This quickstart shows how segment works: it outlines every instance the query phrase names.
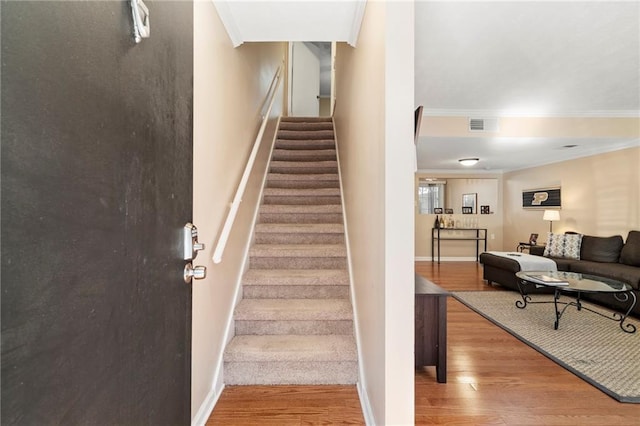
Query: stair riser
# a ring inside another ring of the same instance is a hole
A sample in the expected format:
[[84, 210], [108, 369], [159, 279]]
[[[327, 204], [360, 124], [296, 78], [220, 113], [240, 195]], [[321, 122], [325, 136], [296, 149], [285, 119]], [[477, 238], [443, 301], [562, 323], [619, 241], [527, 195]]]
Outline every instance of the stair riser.
[[311, 180], [287, 180], [283, 179], [279, 180], [273, 179], [268, 179], [266, 188], [276, 188], [299, 189], [324, 189], [339, 188], [339, 181], [329, 180], [324, 181], [322, 180], [313, 181]]
[[243, 298], [248, 299], [255, 298], [259, 299], [263, 298], [268, 299], [278, 298], [283, 299], [326, 299], [349, 298], [349, 286], [330, 286], [326, 285], [318, 286], [276, 285], [261, 286], [257, 285], [243, 286]]
[[345, 269], [347, 265], [346, 258], [342, 257], [262, 257], [250, 256], [250, 267], [254, 269]]
[[353, 334], [353, 322], [348, 320], [342, 321], [323, 321], [236, 321], [235, 326], [235, 335], [286, 335], [290, 334], [301, 335], [348, 335]]
[[300, 223], [304, 224], [317, 223], [342, 223], [342, 214], [334, 213], [260, 213], [260, 223]]
[[263, 200], [264, 204], [294, 205], [325, 205], [329, 204], [336, 205], [341, 204], [341, 200], [340, 196], [287, 196], [265, 195]]
[[285, 140], [277, 140], [274, 147], [277, 151], [279, 149], [288, 150], [318, 150], [335, 149], [335, 141], [331, 139], [327, 140], [289, 140], [283, 139]]
[[279, 129], [282, 130], [305, 131], [306, 130], [333, 130], [333, 123], [331, 122], [281, 122]]
[[289, 174], [333, 174], [338, 173], [338, 168], [335, 166], [317, 166], [299, 167], [283, 166], [273, 165], [269, 168], [271, 173]]
[[272, 157], [272, 161], [295, 161], [304, 162], [327, 161], [336, 161], [337, 158], [335, 154], [309, 154], [296, 156], [285, 153], [275, 153]]
[[306, 122], [310, 123], [327, 122], [332, 122], [332, 118], [327, 116], [311, 117], [286, 116], [281, 118], [281, 123], [295, 123]]
[[333, 130], [309, 130], [301, 131], [283, 130], [279, 130], [277, 134], [277, 139], [288, 140], [329, 140], [334, 139], [334, 134]]
[[224, 380], [226, 385], [275, 385], [280, 384], [303, 385], [348, 384], [356, 384], [358, 377], [356, 361], [337, 361], [335, 362], [224, 362]]
[[255, 243], [260, 244], [341, 244], [345, 242], [344, 234], [335, 234], [329, 233], [325, 234], [317, 233], [255, 233]]

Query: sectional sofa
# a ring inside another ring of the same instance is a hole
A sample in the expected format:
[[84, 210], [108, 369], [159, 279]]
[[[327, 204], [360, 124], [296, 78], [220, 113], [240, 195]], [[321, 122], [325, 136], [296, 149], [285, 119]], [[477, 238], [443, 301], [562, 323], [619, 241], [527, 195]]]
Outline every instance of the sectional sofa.
[[[621, 235], [606, 237], [593, 236], [570, 233], [572, 237], [549, 233], [547, 247], [532, 247], [531, 254], [545, 256], [553, 260], [556, 264], [559, 271], [567, 271], [602, 276], [618, 280], [630, 284], [638, 300], [632, 312], [634, 316], [640, 317], [640, 231], [629, 231], [625, 241]], [[518, 290], [517, 279], [514, 274], [520, 270], [520, 264], [515, 260], [489, 253], [482, 253], [479, 260], [483, 265], [483, 278], [489, 283], [496, 283], [514, 290]], [[611, 295], [603, 294], [588, 294], [585, 298], [608, 307], [621, 311], [628, 309], [628, 302], [620, 302]], [[571, 250], [564, 251], [564, 238], [573, 242], [578, 240], [578, 245]]]

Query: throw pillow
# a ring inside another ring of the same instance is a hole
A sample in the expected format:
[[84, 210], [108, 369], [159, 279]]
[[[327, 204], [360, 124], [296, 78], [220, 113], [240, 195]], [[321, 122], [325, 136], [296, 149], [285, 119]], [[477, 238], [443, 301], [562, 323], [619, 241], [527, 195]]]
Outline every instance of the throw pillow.
[[563, 257], [570, 259], [580, 259], [580, 253], [582, 238], [582, 234], [566, 234], [564, 237], [564, 246]]
[[627, 238], [620, 255], [620, 263], [632, 266], [640, 266], [640, 231], [630, 231]]
[[565, 235], [559, 234], [553, 234], [552, 232], [548, 232], [547, 244], [545, 248], [544, 255], [546, 257], [563, 257], [564, 249]]
[[584, 235], [582, 239], [581, 255], [581, 259], [595, 262], [618, 263], [621, 251], [624, 245], [622, 236], [618, 235], [609, 237], [600, 237]]

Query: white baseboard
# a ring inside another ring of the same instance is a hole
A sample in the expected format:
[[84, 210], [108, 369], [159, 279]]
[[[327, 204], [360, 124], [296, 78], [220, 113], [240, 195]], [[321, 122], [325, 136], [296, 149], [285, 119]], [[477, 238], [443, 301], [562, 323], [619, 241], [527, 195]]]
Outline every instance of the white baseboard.
[[[442, 257], [441, 256], [440, 261], [463, 261], [476, 262], [476, 258], [474, 257]], [[416, 256], [414, 261], [430, 261], [432, 260], [431, 256]]]
[[367, 426], [375, 426], [375, 419], [373, 415], [369, 399], [366, 390], [362, 384], [362, 381], [358, 381], [357, 385], [357, 389], [360, 401], [364, 419]]
[[205, 426], [224, 388], [224, 384], [218, 387], [214, 385], [201, 405], [193, 419], [192, 418], [191, 426]]

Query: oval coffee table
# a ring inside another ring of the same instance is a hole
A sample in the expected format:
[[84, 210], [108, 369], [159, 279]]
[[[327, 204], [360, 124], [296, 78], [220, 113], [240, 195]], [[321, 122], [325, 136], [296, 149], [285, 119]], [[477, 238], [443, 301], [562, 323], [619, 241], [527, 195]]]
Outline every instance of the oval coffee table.
[[[576, 306], [578, 311], [586, 310], [615, 321], [619, 323], [620, 328], [626, 333], [636, 333], [636, 326], [628, 322], [625, 324], [626, 319], [638, 300], [630, 285], [617, 280], [593, 275], [560, 271], [521, 271], [516, 273], [518, 285], [522, 300], [516, 301], [516, 306], [521, 309], [525, 308], [527, 304], [538, 303], [553, 303], [551, 302], [533, 302], [525, 289], [529, 286], [554, 288], [554, 301], [556, 318], [553, 329], [558, 329], [559, 321], [566, 309], [570, 306]], [[608, 293], [621, 302], [629, 302], [630, 306], [624, 314], [614, 312], [609, 316], [583, 306], [581, 302], [582, 293]], [[575, 301], [567, 302], [559, 301], [560, 295], [564, 293], [575, 298]], [[565, 305], [560, 310], [559, 305]]]

